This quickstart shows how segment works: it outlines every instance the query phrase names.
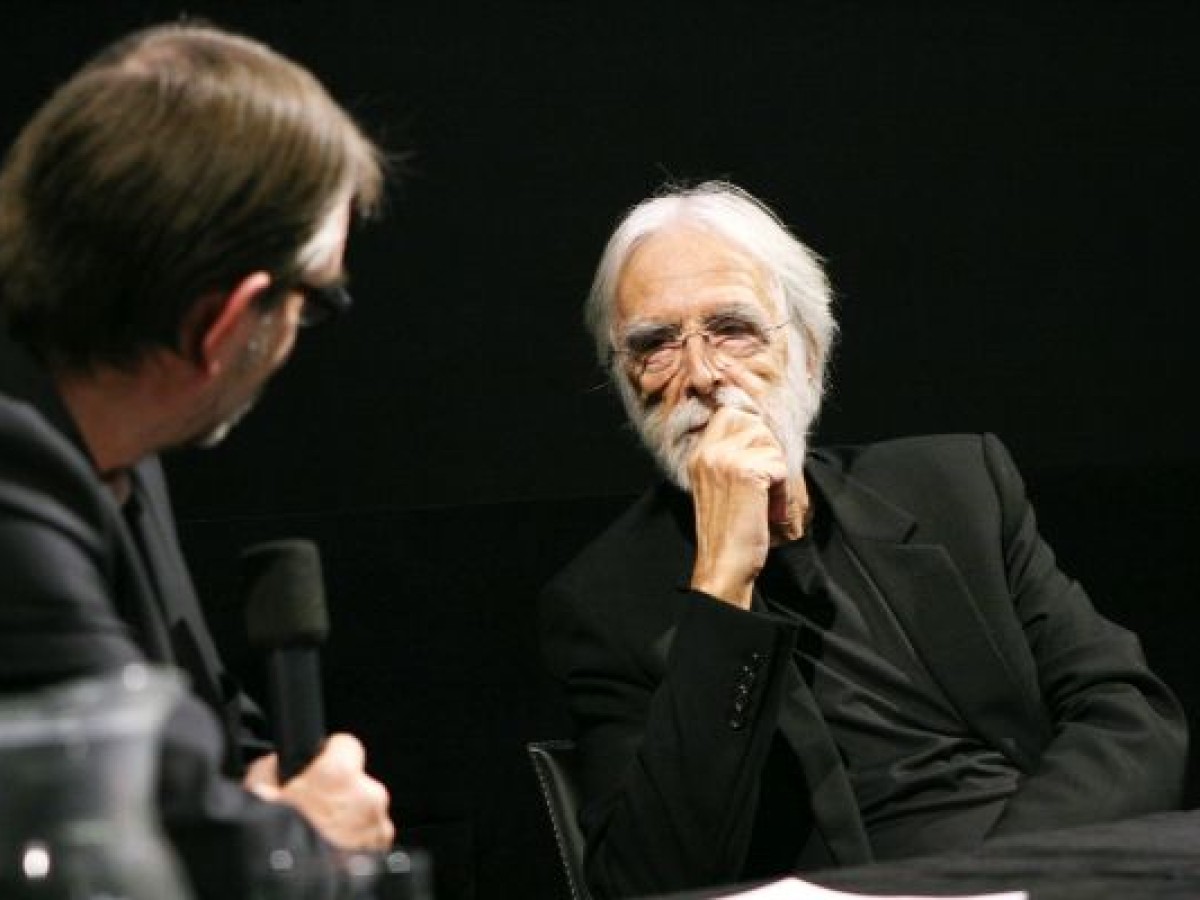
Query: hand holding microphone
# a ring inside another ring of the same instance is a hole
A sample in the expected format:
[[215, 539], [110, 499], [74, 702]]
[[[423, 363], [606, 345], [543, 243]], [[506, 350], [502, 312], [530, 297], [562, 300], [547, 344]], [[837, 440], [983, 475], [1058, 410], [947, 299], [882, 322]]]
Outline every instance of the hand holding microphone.
[[319, 646], [329, 633], [319, 555], [315, 544], [300, 540], [286, 540], [257, 545], [242, 553], [241, 578], [250, 642], [266, 652], [268, 697], [278, 751], [251, 764], [244, 780], [245, 787], [267, 800], [287, 803], [297, 808], [329, 842], [344, 849], [387, 850], [396, 833], [388, 814], [389, 799], [386, 787], [365, 773], [365, 754], [361, 743], [351, 735], [336, 734], [326, 738], [319, 665]]
[[365, 755], [361, 743], [350, 734], [334, 734], [327, 739], [317, 757], [297, 775], [281, 783], [278, 770], [278, 756], [274, 754], [258, 759], [249, 767], [243, 785], [265, 800], [287, 803], [300, 811], [314, 828], [331, 844], [345, 850], [388, 851], [395, 839], [395, 830], [388, 813], [390, 799], [387, 788], [364, 772]]

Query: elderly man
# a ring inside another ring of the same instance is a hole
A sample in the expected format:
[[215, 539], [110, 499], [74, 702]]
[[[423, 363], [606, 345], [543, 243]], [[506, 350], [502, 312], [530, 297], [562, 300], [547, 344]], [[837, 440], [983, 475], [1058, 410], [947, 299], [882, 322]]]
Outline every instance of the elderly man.
[[551, 668], [565, 686], [582, 759], [588, 880], [604, 896], [643, 894], [973, 846], [993, 836], [1106, 820], [1175, 806], [1180, 800], [1185, 751], [1185, 722], [1174, 696], [1147, 668], [1135, 637], [1099, 616], [1080, 586], [1063, 573], [1040, 536], [1016, 467], [992, 435], [917, 437], [858, 447], [809, 450], [805, 438], [819, 407], [834, 324], [826, 278], [816, 258], [761, 204], [734, 186], [711, 183], [649, 199], [628, 213], [607, 244], [588, 301], [588, 321], [632, 419], [669, 480], [646, 494], [549, 585], [543, 599], [544, 646]]
[[150, 662], [185, 669], [191, 689], [165, 726], [159, 796], [163, 816], [203, 896], [229, 896], [267, 866], [290, 863], [297, 895], [327, 897], [339, 889], [341, 849], [386, 849], [394, 835], [385, 788], [365, 773], [362, 747], [351, 735], [334, 735], [306, 769], [280, 784], [276, 758], [261, 739], [258, 712], [233, 685], [212, 644], [179, 549], [157, 454], [172, 447], [219, 442], [291, 353], [299, 328], [345, 306], [343, 257], [352, 211], [369, 212], [381, 190], [378, 151], [308, 72], [258, 43], [208, 27], [183, 24], [140, 31], [104, 51], [59, 89], [22, 131], [0, 171], [0, 569], [0, 690], [9, 695]]

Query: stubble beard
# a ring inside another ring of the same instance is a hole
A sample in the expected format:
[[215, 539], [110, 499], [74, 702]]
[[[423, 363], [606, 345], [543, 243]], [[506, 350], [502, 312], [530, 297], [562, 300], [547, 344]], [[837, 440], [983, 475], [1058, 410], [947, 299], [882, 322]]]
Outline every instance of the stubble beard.
[[[225, 440], [236, 426], [244, 419], [257, 404], [272, 373], [263, 374], [249, 397], [244, 399], [229, 412], [223, 410], [215, 416], [217, 422], [213, 424], [211, 419], [191, 442], [195, 446], [206, 449], [217, 446]], [[230, 389], [234, 389], [242, 381], [256, 378], [255, 373], [262, 367], [269, 342], [268, 335], [274, 318], [268, 314], [263, 317], [259, 333], [247, 346], [239, 358]], [[219, 395], [213, 404], [217, 407], [228, 407], [226, 400]]]
[[195, 446], [204, 449], [209, 449], [215, 447], [223, 442], [237, 425], [246, 417], [256, 404], [258, 399], [257, 395], [232, 413], [200, 435], [194, 442]]

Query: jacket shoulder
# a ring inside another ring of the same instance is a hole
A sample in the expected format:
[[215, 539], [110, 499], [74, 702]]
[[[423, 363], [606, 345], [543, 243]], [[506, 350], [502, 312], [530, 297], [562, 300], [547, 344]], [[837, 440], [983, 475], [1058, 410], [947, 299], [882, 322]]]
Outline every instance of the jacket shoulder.
[[651, 587], [672, 586], [683, 576], [694, 553], [689, 539], [680, 525], [681, 518], [690, 517], [690, 506], [685, 496], [673, 487], [661, 482], [639, 497], [547, 583], [544, 594], [556, 594], [612, 596], [644, 591]]
[[0, 496], [10, 514], [54, 523], [58, 528], [75, 533], [76, 538], [83, 538], [77, 526], [84, 520], [97, 527], [105, 520], [100, 484], [90, 462], [83, 453], [33, 406], [0, 393]]
[[823, 446], [812, 451], [812, 456], [841, 468], [859, 469], [908, 463], [915, 464], [950, 464], [978, 458], [985, 443], [1003, 447], [999, 439], [990, 433], [947, 433], [897, 437], [863, 444]]
[[861, 445], [837, 445], [815, 449], [810, 456], [816, 464], [843, 475], [870, 484], [881, 482], [889, 485], [910, 483], [927, 488], [931, 481], [944, 484], [947, 478], [1015, 474], [1015, 467], [1007, 450], [999, 438], [989, 433], [954, 433], [902, 437]]

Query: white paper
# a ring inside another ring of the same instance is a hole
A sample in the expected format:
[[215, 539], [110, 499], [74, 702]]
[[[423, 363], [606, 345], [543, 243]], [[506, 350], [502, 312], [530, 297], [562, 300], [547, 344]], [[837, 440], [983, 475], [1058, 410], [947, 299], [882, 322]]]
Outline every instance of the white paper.
[[1028, 900], [1028, 894], [1024, 891], [982, 894], [958, 895], [951, 897], [942, 896], [894, 895], [869, 895], [830, 889], [795, 878], [787, 878], [755, 889], [721, 896], [720, 900], [775, 900]]

